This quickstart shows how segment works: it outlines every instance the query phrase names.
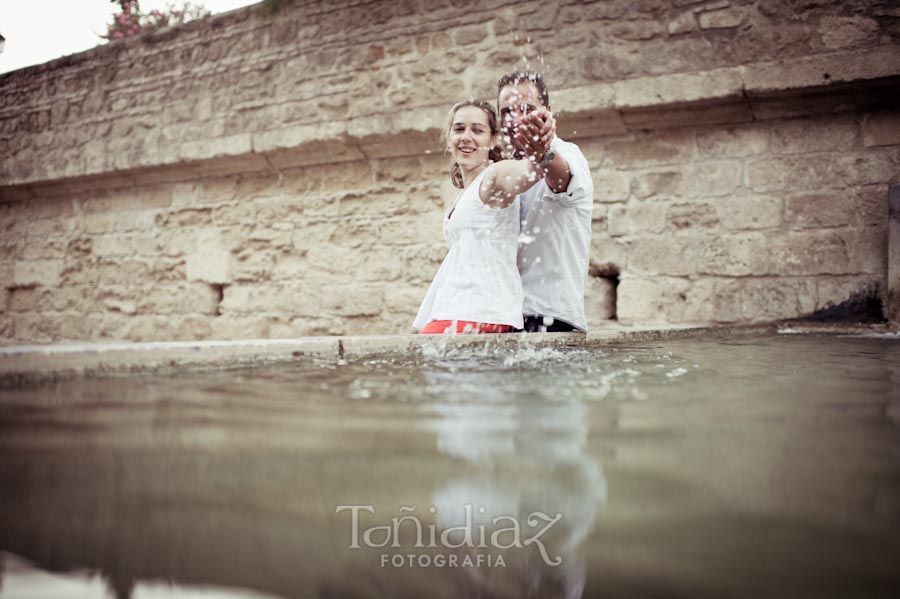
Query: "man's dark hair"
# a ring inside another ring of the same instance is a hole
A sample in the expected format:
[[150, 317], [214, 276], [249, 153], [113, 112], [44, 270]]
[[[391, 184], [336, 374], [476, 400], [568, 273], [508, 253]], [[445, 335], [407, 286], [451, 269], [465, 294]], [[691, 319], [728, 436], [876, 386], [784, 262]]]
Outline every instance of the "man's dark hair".
[[498, 83], [498, 95], [504, 87], [511, 85], [517, 85], [523, 82], [530, 82], [534, 84], [539, 92], [540, 98], [544, 106], [549, 106], [549, 93], [543, 77], [540, 73], [531, 71], [514, 71], [506, 74], [502, 76]]

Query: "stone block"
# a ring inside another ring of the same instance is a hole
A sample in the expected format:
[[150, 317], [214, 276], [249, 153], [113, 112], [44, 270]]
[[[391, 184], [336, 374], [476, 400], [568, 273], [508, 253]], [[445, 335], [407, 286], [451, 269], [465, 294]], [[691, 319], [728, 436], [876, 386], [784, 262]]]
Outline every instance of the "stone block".
[[377, 316], [383, 312], [385, 295], [384, 286], [350, 286], [344, 285], [336, 286], [332, 285], [323, 288], [323, 299], [322, 308], [325, 313], [343, 316]]
[[115, 214], [115, 221], [114, 226], [116, 231], [142, 231], [149, 232], [155, 227], [157, 212], [156, 210], [135, 210], [133, 211], [120, 211]]
[[[337, 221], [331, 234], [330, 240], [332, 244], [345, 248], [354, 248], [369, 247], [380, 239], [380, 233], [381, 223], [373, 220], [348, 218]], [[435, 231], [433, 220], [432, 222], [431, 233]]]
[[900, 145], [900, 112], [885, 112], [879, 113], [869, 114], [865, 116], [862, 127], [863, 131], [863, 142], [865, 147], [872, 147], [894, 145]]
[[44, 286], [51, 287], [58, 285], [63, 265], [63, 260], [31, 260], [29, 261], [19, 261], [14, 264], [13, 277], [13, 285], [17, 287]]
[[186, 182], [184, 183], [177, 183], [172, 186], [171, 191], [171, 198], [170, 203], [173, 207], [182, 206], [188, 206], [196, 204], [201, 195], [203, 184], [198, 182]]
[[[253, 147], [249, 133], [241, 133], [236, 135], [211, 139], [202, 139], [183, 142], [178, 149], [178, 157], [182, 160], [208, 160], [214, 158], [220, 158], [224, 156], [241, 156], [253, 152]], [[259, 164], [265, 166], [264, 161]]]
[[858, 138], [859, 127], [855, 119], [841, 118], [825, 120], [804, 120], [786, 121], [773, 126], [770, 151], [777, 154], [786, 154], [831, 151], [844, 151], [852, 149], [859, 145]]
[[848, 226], [856, 210], [853, 191], [843, 190], [828, 190], [786, 195], [785, 200], [784, 223], [793, 228], [811, 228]]
[[632, 234], [643, 235], [650, 233], [662, 233], [666, 226], [666, 204], [657, 202], [629, 202], [628, 204], [611, 206], [608, 215], [608, 227], [610, 234], [615, 237]]
[[717, 227], [719, 223], [717, 208], [715, 204], [710, 202], [678, 202], [668, 206], [665, 213], [666, 222], [670, 229], [676, 231], [688, 229], [705, 229]]
[[889, 226], [884, 225], [880, 226], [868, 227], [860, 229], [848, 229], [845, 234], [849, 250], [849, 271], [854, 273], [881, 274], [887, 272], [889, 268]]
[[100, 309], [96, 299], [97, 291], [97, 286], [79, 285], [71, 285], [66, 284], [55, 288], [49, 297], [50, 309], [56, 312], [81, 313], [82, 314]]
[[76, 231], [78, 225], [76, 219], [65, 219], [43, 218], [28, 221], [25, 225], [28, 236], [47, 237], [56, 237], [65, 236]]
[[214, 247], [206, 249], [202, 248], [194, 251], [186, 257], [186, 272], [188, 281], [198, 281], [213, 284], [227, 284], [233, 282], [234, 257], [230, 251]]
[[625, 270], [627, 266], [627, 242], [623, 240], [619, 240], [613, 239], [607, 235], [602, 235], [597, 234], [592, 235], [589, 252], [590, 264], [612, 268], [617, 271], [621, 272]]
[[748, 187], [755, 192], [813, 190], [840, 186], [847, 183], [846, 176], [852, 171], [854, 178], [859, 179], [858, 173], [870, 166], [871, 158], [862, 158], [851, 155], [845, 162], [844, 172], [837, 171], [832, 156], [798, 155], [771, 156], [749, 159], [745, 164], [745, 180]]
[[74, 215], [74, 202], [68, 197], [50, 197], [35, 198], [27, 203], [27, 209], [30, 215], [34, 218], [53, 218], [70, 217]]
[[385, 308], [393, 315], [401, 315], [408, 318], [410, 326], [427, 291], [427, 286], [422, 284], [418, 285], [399, 284], [388, 287], [385, 293]]
[[719, 220], [727, 230], [761, 229], [777, 228], [782, 221], [783, 206], [781, 198], [777, 196], [740, 196], [720, 198], [717, 202]]
[[661, 133], [633, 134], [628, 136], [613, 138], [607, 142], [607, 158], [612, 165], [625, 168], [635, 168], [660, 165], [679, 164], [690, 160], [693, 154], [693, 138], [688, 132], [663, 132]]
[[623, 325], [642, 325], [658, 323], [662, 323], [666, 321], [665, 308], [658, 279], [648, 279], [630, 276], [622, 278], [617, 289], [617, 318]]
[[110, 298], [103, 301], [103, 305], [108, 311], [117, 312], [127, 315], [134, 315], [137, 311], [137, 307], [135, 301], [124, 301]]
[[722, 48], [739, 64], [748, 64], [768, 60], [774, 56], [797, 56], [812, 52], [810, 27], [802, 21], [790, 20], [782, 23], [770, 21], [763, 26], [743, 27], [737, 31], [727, 46]]
[[66, 244], [62, 239], [44, 238], [36, 239], [30, 236], [22, 246], [20, 255], [22, 259], [28, 261], [32, 260], [61, 259], [65, 258], [66, 254]]
[[853, 207], [850, 224], [855, 227], [862, 227], [874, 225], [884, 225], [889, 219], [889, 204], [888, 200], [889, 186], [878, 184], [858, 187], [850, 191]]
[[611, 24], [607, 29], [609, 36], [628, 41], [639, 41], [651, 39], [659, 36], [663, 33], [665, 26], [663, 23], [653, 20], [636, 20], [632, 21], [624, 21]]
[[724, 235], [706, 238], [701, 244], [702, 252], [697, 270], [702, 274], [720, 276], [739, 276], [762, 275], [772, 272], [778, 272], [780, 265], [769, 257], [769, 247], [772, 241], [763, 235], [756, 233]]
[[684, 183], [682, 174], [680, 170], [670, 169], [641, 171], [632, 173], [630, 190], [632, 195], [638, 199], [645, 199], [655, 197], [668, 198], [674, 196], [679, 196], [683, 193]]
[[394, 281], [401, 277], [403, 269], [403, 264], [398, 258], [396, 248], [375, 248], [367, 251], [350, 271], [345, 275], [354, 280], [380, 282], [389, 282]]
[[847, 186], [868, 185], [879, 183], [886, 185], [900, 177], [900, 147], [893, 147], [889, 148], [872, 148], [862, 153], [843, 153], [835, 155], [833, 159], [833, 177], [842, 184]]
[[768, 243], [773, 272], [783, 275], [832, 275], [855, 274], [850, 262], [851, 250], [847, 233], [839, 230], [810, 230], [799, 232], [793, 232], [780, 237], [770, 239]]
[[378, 227], [379, 236], [381, 243], [387, 246], [404, 246], [431, 242], [436, 236], [441, 235], [441, 231], [443, 215], [437, 212], [420, 214], [414, 217], [400, 218], [391, 218], [380, 223]]
[[668, 318], [670, 322], [702, 324], [709, 324], [719, 321], [715, 303], [716, 293], [716, 279], [704, 278], [690, 281], [690, 285], [687, 289], [679, 290], [676, 286], [672, 298], [667, 305]]
[[337, 227], [336, 223], [329, 221], [310, 221], [299, 225], [292, 234], [292, 241], [293, 247], [301, 253], [305, 253], [312, 249], [317, 248], [331, 244], [332, 237]]
[[234, 176], [233, 177], [218, 178], [205, 181], [196, 200], [201, 203], [226, 203], [236, 199], [237, 195], [237, 180]]
[[688, 10], [670, 18], [667, 26], [667, 30], [670, 35], [676, 35], [693, 32], [698, 28], [698, 24], [694, 15], [693, 11]]
[[420, 282], [431, 283], [440, 265], [449, 250], [446, 242], [434, 242], [430, 244], [404, 248], [402, 254], [403, 265], [402, 274], [404, 280], [409, 283]]
[[251, 230], [245, 239], [254, 244], [263, 245], [272, 249], [287, 250], [292, 246], [292, 237], [295, 226], [291, 223], [273, 223], [268, 227], [257, 227]]
[[609, 204], [598, 204], [595, 202], [593, 206], [591, 217], [591, 229], [593, 234], [601, 233], [605, 233], [607, 229], [609, 208]]
[[463, 46], [480, 43], [486, 39], [489, 33], [486, 25], [481, 24], [460, 27], [455, 29], [453, 33], [453, 37], [457, 46]]
[[619, 202], [627, 200], [630, 192], [630, 184], [628, 176], [624, 173], [610, 169], [592, 168], [591, 173], [594, 189], [594, 202]]
[[652, 275], [685, 276], [696, 274], [704, 256], [705, 237], [690, 235], [642, 237], [631, 240], [627, 245], [628, 267], [629, 271], [636, 275]]
[[119, 210], [135, 210], [141, 208], [141, 200], [139, 194], [133, 193], [99, 192], [97, 195], [83, 199], [79, 202], [81, 210], [85, 213], [90, 213], [99, 212], [104, 213]]
[[769, 132], [767, 128], [757, 125], [700, 130], [695, 133], [695, 141], [698, 154], [704, 158], [740, 157], [756, 155], [765, 153], [769, 144]]
[[743, 22], [746, 15], [744, 9], [739, 7], [732, 7], [713, 11], [700, 13], [699, 18], [699, 22], [701, 29], [722, 29], [739, 27]]
[[89, 320], [77, 312], [73, 312], [60, 315], [59, 332], [58, 342], [84, 341], [92, 340], [92, 332], [90, 326]]
[[683, 170], [684, 177], [683, 182], [683, 194], [694, 197], [724, 196], [732, 194], [741, 183], [743, 177], [741, 162], [736, 160], [716, 161], [709, 160], [704, 162], [688, 164]]
[[254, 314], [285, 314], [289, 316], [318, 316], [321, 300], [321, 291], [314, 285], [294, 283], [270, 283], [262, 285], [238, 284], [229, 285], [223, 288], [223, 298], [219, 306], [222, 315], [230, 316]]
[[209, 207], [185, 207], [157, 212], [154, 217], [156, 227], [177, 230], [181, 230], [188, 227], [197, 227], [211, 224], [212, 220], [213, 208]]
[[281, 253], [274, 257], [274, 263], [270, 272], [270, 277], [272, 281], [288, 280], [293, 281], [302, 280], [309, 274], [309, 268], [306, 259], [300, 254], [289, 253], [287, 254]]
[[12, 315], [0, 313], [0, 345], [12, 345], [15, 341], [15, 321]]
[[98, 256], [121, 256], [144, 255], [156, 255], [157, 239], [153, 233], [132, 233], [130, 234], [110, 234], [95, 237], [92, 243], [92, 252]]
[[236, 253], [233, 271], [233, 281], [238, 282], [264, 282], [270, 279], [276, 258], [281, 252], [271, 248], [260, 247], [248, 248]]
[[12, 312], [35, 312], [39, 311], [39, 305], [47, 289], [31, 287], [17, 287], [9, 290], [8, 295], [8, 309]]
[[274, 318], [269, 315], [255, 314], [253, 315], [224, 315], [213, 319], [210, 323], [210, 338], [217, 339], [261, 339], [270, 338], [270, 332]]
[[390, 216], [402, 216], [410, 211], [410, 205], [421, 200], [417, 198], [411, 198], [405, 193], [366, 193], [348, 192], [339, 196], [339, 213], [341, 218], [382, 218]]
[[798, 317], [803, 315], [810, 314], [815, 310], [817, 294], [815, 279], [807, 278], [769, 277], [765, 278], [755, 278], [744, 280], [741, 295], [741, 311], [742, 321], [767, 321]]
[[58, 340], [60, 329], [60, 320], [50, 315], [34, 313], [24, 313], [17, 316], [13, 322], [14, 330], [13, 334], [17, 343], [23, 345], [52, 343]]
[[845, 17], [829, 15], [824, 15], [819, 19], [818, 33], [823, 45], [827, 48], [832, 50], [868, 44], [877, 43], [880, 33], [880, 26], [876, 20], [862, 16], [855, 16]]
[[10, 292], [8, 288], [4, 286], [0, 286], [0, 314], [7, 312], [10, 306]]

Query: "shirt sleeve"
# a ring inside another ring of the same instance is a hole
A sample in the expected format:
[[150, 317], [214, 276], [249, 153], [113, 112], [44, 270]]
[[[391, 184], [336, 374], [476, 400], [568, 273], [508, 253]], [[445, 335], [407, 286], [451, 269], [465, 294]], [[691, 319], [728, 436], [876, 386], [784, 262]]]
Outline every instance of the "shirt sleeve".
[[557, 202], [564, 206], [569, 207], [585, 202], [592, 203], [593, 199], [593, 184], [587, 160], [581, 152], [577, 145], [555, 138], [551, 144], [551, 149], [562, 156], [568, 164], [571, 176], [569, 184], [565, 191], [558, 193], [553, 193], [548, 186], [542, 198], [546, 201]]

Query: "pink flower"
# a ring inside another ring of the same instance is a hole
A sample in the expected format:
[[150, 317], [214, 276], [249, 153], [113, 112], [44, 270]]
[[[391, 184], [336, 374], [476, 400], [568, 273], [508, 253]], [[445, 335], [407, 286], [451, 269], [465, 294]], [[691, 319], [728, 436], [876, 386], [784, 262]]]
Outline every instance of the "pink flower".
[[124, 34], [120, 31], [116, 31], [113, 35], [114, 38], [117, 39], [122, 39], [124, 38]]

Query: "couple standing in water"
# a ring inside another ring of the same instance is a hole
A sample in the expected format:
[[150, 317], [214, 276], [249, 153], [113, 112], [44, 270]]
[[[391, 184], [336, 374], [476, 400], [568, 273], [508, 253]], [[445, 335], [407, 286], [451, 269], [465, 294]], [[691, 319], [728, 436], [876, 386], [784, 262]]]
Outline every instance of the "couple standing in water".
[[[422, 334], [477, 333], [587, 331], [584, 313], [584, 287], [588, 265], [593, 187], [587, 161], [576, 145], [559, 139], [546, 85], [539, 73], [515, 72], [502, 76], [498, 86], [499, 121], [491, 103], [480, 100], [462, 101], [452, 107], [445, 137], [452, 160], [451, 177], [454, 185], [462, 190], [443, 219], [443, 231], [450, 248], [423, 300], [413, 326]], [[512, 148], [512, 154], [504, 158], [500, 139]]]

